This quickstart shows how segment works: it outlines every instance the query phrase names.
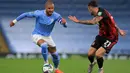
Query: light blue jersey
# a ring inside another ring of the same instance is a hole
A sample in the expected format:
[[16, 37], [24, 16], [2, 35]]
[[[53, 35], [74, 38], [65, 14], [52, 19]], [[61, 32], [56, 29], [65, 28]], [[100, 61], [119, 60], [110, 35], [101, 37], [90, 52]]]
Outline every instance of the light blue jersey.
[[34, 31], [33, 30], [32, 34], [39, 34], [45, 36], [50, 36], [51, 33], [56, 22], [57, 21], [61, 23], [61, 19], [62, 19], [61, 15], [55, 12], [53, 12], [51, 16], [47, 16], [45, 10], [37, 10], [33, 12], [27, 12], [22, 14], [15, 19], [18, 21], [26, 17], [30, 17], [28, 18], [35, 17], [36, 19], [36, 21]]

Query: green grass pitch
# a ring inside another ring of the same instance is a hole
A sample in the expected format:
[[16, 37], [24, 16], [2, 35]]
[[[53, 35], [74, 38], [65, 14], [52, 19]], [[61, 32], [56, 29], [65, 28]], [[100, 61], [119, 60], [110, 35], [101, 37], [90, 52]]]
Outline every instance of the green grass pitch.
[[[0, 73], [42, 73], [42, 68], [43, 60], [41, 59], [8, 59], [0, 58]], [[89, 62], [87, 58], [71, 58], [69, 59], [61, 59], [60, 65], [60, 69], [63, 71], [65, 72], [63, 73], [87, 73], [87, 70]], [[130, 60], [105, 60], [104, 65], [104, 72], [107, 73], [130, 73]], [[98, 71], [97, 64], [94, 68], [94, 69], [92, 73], [98, 73]]]

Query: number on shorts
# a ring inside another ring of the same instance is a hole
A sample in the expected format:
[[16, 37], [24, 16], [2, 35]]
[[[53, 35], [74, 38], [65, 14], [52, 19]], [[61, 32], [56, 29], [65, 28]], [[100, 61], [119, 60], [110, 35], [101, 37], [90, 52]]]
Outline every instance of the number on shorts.
[[111, 43], [109, 40], [106, 40], [105, 44], [104, 42], [104, 47], [109, 47]]

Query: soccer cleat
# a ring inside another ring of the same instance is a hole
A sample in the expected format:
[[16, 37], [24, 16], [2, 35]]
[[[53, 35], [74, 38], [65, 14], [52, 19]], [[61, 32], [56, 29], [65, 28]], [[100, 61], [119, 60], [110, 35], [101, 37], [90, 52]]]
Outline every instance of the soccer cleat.
[[89, 65], [88, 69], [88, 73], [91, 73], [95, 64], [98, 62], [94, 61], [93, 63]]
[[57, 69], [56, 68], [55, 73], [63, 73], [61, 70]]
[[98, 73], [104, 73], [104, 72], [103, 68], [99, 68]]

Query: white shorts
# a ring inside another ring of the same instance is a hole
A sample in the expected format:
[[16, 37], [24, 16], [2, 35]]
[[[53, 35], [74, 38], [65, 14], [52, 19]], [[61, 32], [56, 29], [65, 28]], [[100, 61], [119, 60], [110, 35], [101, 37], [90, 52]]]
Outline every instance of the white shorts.
[[33, 36], [32, 34], [32, 38], [33, 42], [37, 44], [37, 42], [41, 39], [48, 43], [49, 46], [54, 47], [56, 46], [51, 36], [48, 36], [48, 37], [36, 34], [34, 34]]

